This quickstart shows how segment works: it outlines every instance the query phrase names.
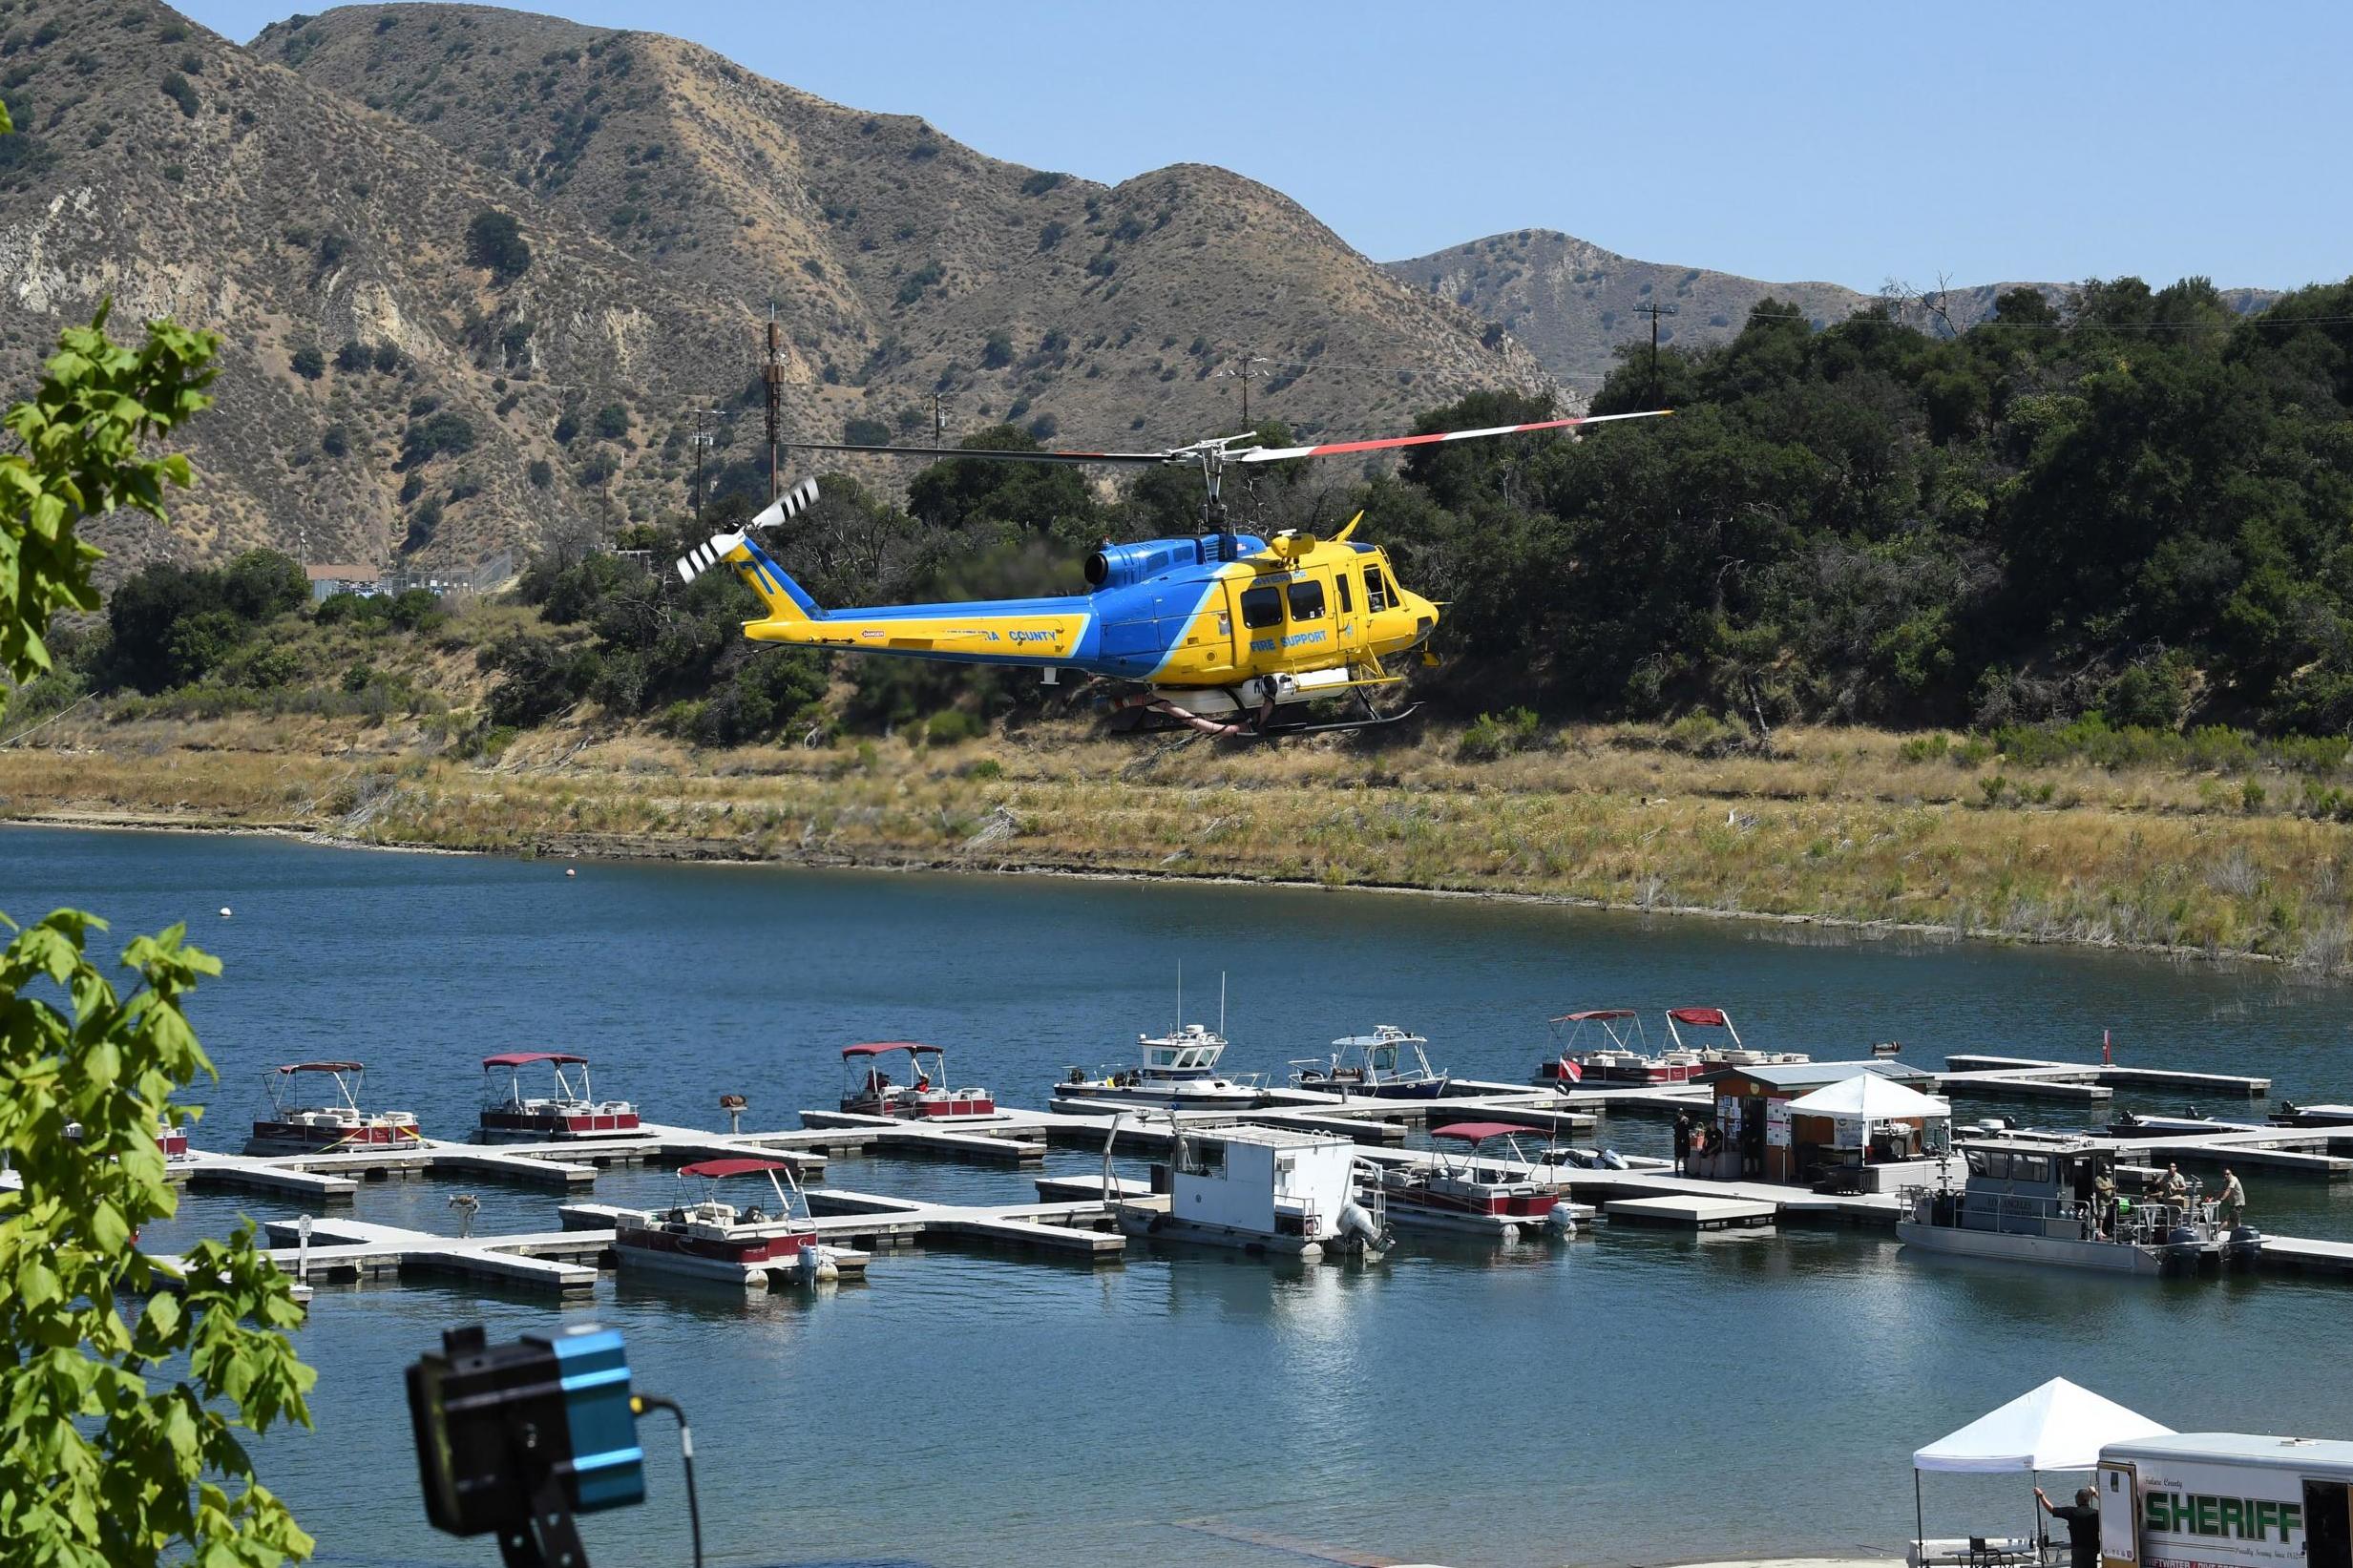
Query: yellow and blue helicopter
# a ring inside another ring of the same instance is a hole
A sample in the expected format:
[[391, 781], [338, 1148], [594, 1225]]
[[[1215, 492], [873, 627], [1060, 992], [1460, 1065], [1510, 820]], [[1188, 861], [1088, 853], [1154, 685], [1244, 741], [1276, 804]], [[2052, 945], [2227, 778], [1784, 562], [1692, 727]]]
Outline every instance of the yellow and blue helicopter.
[[[1161, 451], [1109, 452], [1007, 450], [796, 442], [794, 449], [1076, 465], [1198, 465], [1208, 487], [1202, 533], [1102, 547], [1085, 563], [1086, 595], [824, 610], [760, 548], [753, 535], [798, 514], [818, 497], [815, 479], [803, 479], [738, 532], [717, 534], [676, 563], [686, 582], [721, 564], [733, 566], [768, 610], [744, 625], [745, 636], [762, 641], [934, 660], [1039, 668], [1050, 685], [1066, 670], [1132, 687], [1116, 703], [1161, 728], [1181, 726], [1218, 736], [1259, 738], [1366, 727], [1397, 721], [1414, 710], [1376, 714], [1369, 694], [1402, 680], [1385, 661], [1427, 643], [1440, 617], [1439, 605], [1402, 586], [1383, 550], [1353, 537], [1362, 512], [1328, 540], [1283, 530], [1271, 538], [1233, 532], [1220, 495], [1226, 467], [1369, 452], [1649, 417], [1671, 410], [1652, 410], [1380, 439], [1283, 448], [1242, 446], [1254, 435], [1221, 437]], [[1356, 713], [1335, 722], [1285, 719], [1286, 709], [1332, 698], [1355, 701]]]

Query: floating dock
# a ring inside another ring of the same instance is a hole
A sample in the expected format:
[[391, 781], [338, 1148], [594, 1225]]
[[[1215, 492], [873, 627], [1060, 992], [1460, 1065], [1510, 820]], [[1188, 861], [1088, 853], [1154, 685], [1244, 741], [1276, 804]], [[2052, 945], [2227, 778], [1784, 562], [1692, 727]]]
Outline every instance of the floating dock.
[[2080, 1065], [2038, 1059], [1971, 1053], [1947, 1055], [1947, 1066], [1956, 1074], [1994, 1074], [2031, 1073], [2039, 1076], [2080, 1075], [2080, 1081], [2111, 1087], [2126, 1086], [2241, 1095], [2250, 1098], [2267, 1097], [2272, 1081], [2269, 1077], [2129, 1066], [2108, 1062]]
[[1731, 1229], [1773, 1229], [1778, 1206], [1771, 1202], [1720, 1197], [1676, 1195], [1607, 1202], [1601, 1210], [1612, 1223], [1705, 1231]]

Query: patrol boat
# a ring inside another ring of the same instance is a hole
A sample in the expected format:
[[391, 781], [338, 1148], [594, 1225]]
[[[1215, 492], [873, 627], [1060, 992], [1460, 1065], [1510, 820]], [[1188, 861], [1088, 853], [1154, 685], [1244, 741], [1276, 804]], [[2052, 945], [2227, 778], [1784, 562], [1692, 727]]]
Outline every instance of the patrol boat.
[[1140, 1066], [1104, 1066], [1091, 1076], [1074, 1065], [1055, 1090], [1057, 1096], [1157, 1108], [1253, 1108], [1267, 1098], [1257, 1075], [1227, 1076], [1216, 1069], [1228, 1043], [1223, 1035], [1194, 1022], [1158, 1037], [1139, 1035]]
[[2212, 1267], [2251, 1265], [2259, 1254], [2263, 1237], [2252, 1227], [2220, 1223], [2212, 1202], [2196, 1195], [2181, 1202], [2119, 1196], [2115, 1187], [2116, 1152], [2087, 1139], [2052, 1141], [2007, 1139], [1970, 1142], [1960, 1149], [1967, 1174], [1959, 1191], [1950, 1186], [1949, 1172], [1936, 1184], [1904, 1187], [1897, 1235], [1904, 1244], [1924, 1250], [2022, 1262], [2156, 1275]]
[[[1334, 1054], [1328, 1058], [1307, 1058], [1292, 1061], [1292, 1082], [1300, 1089], [1339, 1095], [1385, 1098], [1438, 1098], [1446, 1095], [1451, 1075], [1431, 1068], [1423, 1049], [1427, 1038], [1388, 1024], [1379, 1024], [1373, 1035], [1346, 1036], [1334, 1040]], [[1401, 1055], [1410, 1050], [1415, 1059], [1414, 1067], [1400, 1067]]]

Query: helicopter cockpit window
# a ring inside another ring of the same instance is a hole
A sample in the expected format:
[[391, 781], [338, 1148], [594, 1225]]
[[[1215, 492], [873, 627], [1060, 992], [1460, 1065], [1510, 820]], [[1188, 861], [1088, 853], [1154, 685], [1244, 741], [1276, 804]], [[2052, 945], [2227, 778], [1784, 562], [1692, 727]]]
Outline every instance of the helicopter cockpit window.
[[1326, 603], [1322, 583], [1312, 579], [1292, 581], [1289, 586], [1288, 593], [1290, 615], [1292, 621], [1297, 622], [1323, 618]]
[[1250, 629], [1264, 629], [1281, 625], [1283, 616], [1281, 589], [1271, 586], [1249, 589], [1241, 595], [1241, 607], [1244, 626]]
[[1378, 612], [1391, 608], [1391, 599], [1384, 577], [1378, 567], [1369, 564], [1364, 567], [1368, 611]]

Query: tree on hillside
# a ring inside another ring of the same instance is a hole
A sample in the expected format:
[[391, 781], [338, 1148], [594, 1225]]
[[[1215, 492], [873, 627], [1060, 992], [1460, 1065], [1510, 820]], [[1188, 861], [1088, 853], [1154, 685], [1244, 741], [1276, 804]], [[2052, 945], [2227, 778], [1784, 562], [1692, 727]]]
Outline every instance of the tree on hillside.
[[468, 226], [466, 237], [468, 264], [489, 270], [496, 283], [504, 284], [520, 276], [532, 263], [533, 252], [527, 240], [522, 237], [518, 222], [512, 215], [492, 208], [477, 213]]
[[[302, 1317], [286, 1278], [255, 1245], [252, 1227], [189, 1248], [177, 1274], [139, 1249], [138, 1229], [176, 1211], [157, 1136], [195, 1115], [171, 1103], [173, 1092], [214, 1070], [182, 1012], [182, 998], [219, 961], [184, 944], [181, 927], [130, 942], [121, 959], [139, 983], [123, 996], [86, 951], [102, 920], [62, 909], [16, 933], [0, 953], [0, 1148], [21, 1181], [0, 1214], [0, 1560], [85, 1568], [146, 1568], [166, 1559], [260, 1567], [307, 1558], [315, 1543], [256, 1474], [238, 1432], [309, 1419], [304, 1396], [315, 1378], [284, 1335]], [[91, 325], [65, 331], [34, 398], [11, 407], [4, 421], [21, 449], [0, 456], [0, 676], [22, 682], [50, 665], [45, 635], [54, 611], [97, 607], [88, 570], [98, 553], [76, 535], [80, 522], [128, 505], [162, 520], [163, 487], [190, 482], [185, 458], [141, 456], [140, 440], [164, 435], [207, 405], [217, 340], [166, 324], [151, 324], [138, 349], [109, 342], [103, 304]], [[121, 1303], [142, 1303], [129, 1322]]]

